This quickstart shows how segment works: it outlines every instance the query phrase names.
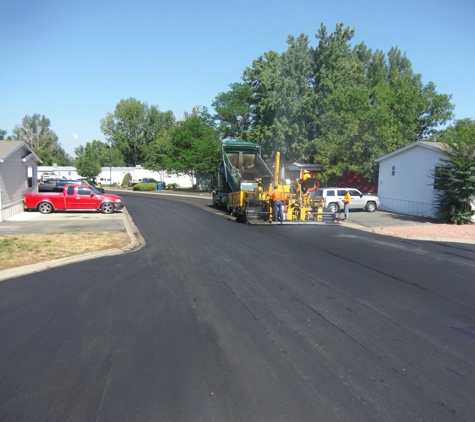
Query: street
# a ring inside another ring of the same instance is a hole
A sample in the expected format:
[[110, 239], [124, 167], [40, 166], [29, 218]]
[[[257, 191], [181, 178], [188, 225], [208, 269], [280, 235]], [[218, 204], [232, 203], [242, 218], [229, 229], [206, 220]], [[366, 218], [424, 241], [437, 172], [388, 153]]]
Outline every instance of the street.
[[475, 410], [475, 244], [437, 243], [385, 237], [340, 226], [250, 226], [230, 221], [203, 200], [127, 194], [122, 199], [147, 244], [137, 252], [87, 261], [0, 282], [0, 421], [8, 421], [302, 421], [472, 421]]

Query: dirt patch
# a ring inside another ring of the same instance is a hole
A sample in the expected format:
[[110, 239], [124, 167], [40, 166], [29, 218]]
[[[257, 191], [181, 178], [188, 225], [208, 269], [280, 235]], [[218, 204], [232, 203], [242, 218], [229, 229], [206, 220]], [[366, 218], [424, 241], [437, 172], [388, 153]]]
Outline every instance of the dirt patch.
[[475, 241], [475, 224], [460, 225], [446, 224], [415, 224], [417, 225], [381, 227], [375, 227], [373, 232], [378, 233], [393, 234], [398, 236], [402, 236], [410, 238], [418, 238], [425, 237], [437, 239], [454, 239], [470, 241]]
[[116, 248], [122, 248], [126, 246], [130, 243], [130, 238], [126, 233], [120, 232], [97, 232], [91, 233], [74, 232], [70, 233], [59, 233], [37, 234], [13, 235], [0, 236], [0, 270], [3, 270], [46, 261], [97, 251]]

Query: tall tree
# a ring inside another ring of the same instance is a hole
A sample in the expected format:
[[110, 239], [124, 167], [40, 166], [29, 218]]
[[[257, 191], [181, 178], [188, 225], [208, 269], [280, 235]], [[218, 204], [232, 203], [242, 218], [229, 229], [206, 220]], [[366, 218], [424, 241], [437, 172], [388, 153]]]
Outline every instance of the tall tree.
[[114, 144], [115, 147], [121, 151], [127, 165], [133, 165], [142, 164], [145, 159], [145, 152], [147, 145], [153, 142], [159, 132], [166, 129], [174, 124], [174, 116], [170, 110], [164, 113], [160, 112], [157, 106], [150, 106], [133, 98], [130, 98], [126, 100], [122, 99], [116, 106], [114, 113], [108, 113], [106, 117], [101, 120], [101, 130], [109, 141]]
[[448, 222], [455, 224], [465, 224], [470, 222], [474, 212], [471, 207], [471, 201], [475, 201], [475, 120], [469, 119], [464, 119], [457, 121], [438, 135], [438, 140], [444, 143], [445, 147], [444, 153], [447, 156], [441, 160], [441, 165], [434, 174], [436, 182], [440, 188], [437, 198], [437, 210], [440, 218]]
[[438, 126], [447, 122], [452, 116], [453, 107], [450, 103], [450, 96], [436, 93], [434, 84], [423, 85], [421, 75], [414, 74], [411, 63], [399, 49], [393, 47], [386, 56], [378, 50], [373, 53], [362, 44], [350, 49], [350, 41], [354, 34], [354, 30], [343, 28], [343, 24], [338, 24], [334, 33], [328, 35], [323, 25], [316, 37], [320, 39], [319, 45], [315, 51], [316, 91], [318, 95], [316, 120], [318, 129], [315, 141], [316, 150], [315, 160], [323, 165], [323, 180], [334, 182], [345, 172], [351, 171], [359, 173], [375, 183], [378, 167], [373, 161], [378, 157], [386, 154], [420, 139], [424, 139], [433, 134]]
[[[108, 166], [118, 167], [125, 166], [125, 162], [122, 153], [116, 148], [111, 144], [102, 141], [96, 140], [91, 141], [86, 144], [86, 148], [92, 148], [97, 154], [99, 158], [99, 162], [101, 167], [110, 167]], [[77, 157], [83, 157], [85, 152], [85, 147], [82, 148], [76, 149], [81, 155]]]
[[34, 114], [31, 116], [25, 116], [22, 120], [22, 125], [16, 125], [13, 131], [13, 139], [27, 142], [41, 159], [44, 165], [51, 165], [55, 163], [59, 165], [72, 165], [72, 159], [64, 150], [59, 142], [56, 133], [50, 129], [51, 123], [49, 119], [38, 114]]
[[261, 145], [264, 158], [273, 158], [278, 149], [275, 123], [276, 111], [278, 107], [279, 100], [277, 96], [277, 89], [279, 77], [279, 71], [280, 55], [274, 51], [270, 51], [265, 53], [257, 59], [253, 61], [252, 67], [249, 67], [244, 70], [242, 79], [252, 87], [253, 93], [250, 104], [253, 112], [251, 130], [249, 134], [248, 139]]
[[[310, 142], [314, 134], [314, 119], [315, 95], [313, 89], [314, 82], [313, 75], [313, 62], [312, 57], [313, 51], [309, 44], [307, 35], [302, 34], [296, 38], [289, 36], [287, 40], [288, 48], [281, 56], [279, 64], [279, 76], [277, 80], [276, 95], [278, 99], [275, 118], [275, 132], [277, 147], [287, 161], [307, 161], [312, 158]], [[278, 151], [273, 151], [273, 155]]]
[[333, 33], [328, 34], [323, 23], [316, 36], [319, 42], [314, 54], [315, 88], [316, 98], [315, 117], [315, 161], [321, 164], [323, 169], [322, 177], [325, 181], [334, 183], [345, 171], [358, 171], [362, 160], [358, 160], [357, 156], [363, 154], [368, 148], [370, 141], [365, 134], [361, 123], [367, 118], [368, 102], [369, 93], [364, 78], [364, 63], [361, 59], [361, 52], [365, 50], [364, 44], [352, 51], [349, 43], [354, 35], [354, 30], [339, 23]]
[[182, 121], [178, 122], [176, 126], [170, 133], [170, 138], [164, 141], [168, 143], [166, 152], [165, 167], [170, 171], [186, 174], [193, 180], [201, 175], [213, 173], [217, 167], [220, 159], [221, 143], [218, 139], [219, 135], [217, 131], [208, 124], [206, 117], [199, 115], [192, 115]]
[[251, 127], [253, 110], [252, 101], [252, 88], [250, 84], [244, 83], [234, 83], [230, 85], [231, 91], [218, 94], [212, 104], [216, 112], [215, 118], [219, 121], [219, 130], [223, 138], [234, 138], [243, 140], [247, 140], [249, 131]]
[[5, 130], [0, 129], [0, 140], [2, 140], [6, 139], [7, 135], [7, 131]]
[[168, 159], [173, 153], [172, 136], [173, 128], [170, 128], [159, 133], [153, 142], [148, 145], [145, 152], [145, 158], [144, 167], [146, 168], [160, 173], [168, 170]]
[[78, 174], [83, 177], [95, 177], [99, 175], [101, 171], [100, 155], [97, 149], [97, 140], [92, 142], [96, 142], [96, 144], [91, 143], [87, 142], [86, 146], [81, 146], [77, 147], [74, 151], [77, 157], [75, 161], [75, 164]]
[[[375, 182], [378, 168], [375, 159], [419, 139], [429, 139], [440, 126], [451, 120], [453, 109], [450, 96], [437, 93], [433, 83], [422, 84], [422, 76], [413, 72], [411, 62], [397, 47], [391, 48], [387, 54], [379, 50], [374, 52], [363, 43], [352, 47], [351, 42], [356, 31], [340, 22], [330, 34], [322, 23], [316, 35], [319, 44], [313, 49], [304, 33], [296, 38], [288, 36], [288, 49], [280, 55], [271, 51], [253, 61], [252, 67], [244, 69], [242, 80], [245, 84], [231, 84], [231, 91], [219, 95], [213, 105], [220, 108], [217, 119], [225, 123], [225, 128], [235, 128], [241, 117], [233, 108], [239, 98], [239, 110], [246, 110], [246, 125], [234, 131], [243, 139], [260, 143], [265, 158], [273, 158], [276, 151], [280, 151], [284, 162], [298, 160], [319, 162], [323, 167], [322, 179], [335, 182], [345, 172], [356, 172]], [[247, 95], [237, 95], [244, 91]]]

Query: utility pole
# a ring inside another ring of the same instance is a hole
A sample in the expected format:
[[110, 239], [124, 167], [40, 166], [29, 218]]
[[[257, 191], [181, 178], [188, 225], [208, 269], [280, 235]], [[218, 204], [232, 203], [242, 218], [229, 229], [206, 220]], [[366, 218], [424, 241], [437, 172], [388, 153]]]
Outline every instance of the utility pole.
[[109, 146], [110, 154], [110, 187], [112, 187], [112, 169], [111, 171], [112, 163], [112, 145], [110, 142]]

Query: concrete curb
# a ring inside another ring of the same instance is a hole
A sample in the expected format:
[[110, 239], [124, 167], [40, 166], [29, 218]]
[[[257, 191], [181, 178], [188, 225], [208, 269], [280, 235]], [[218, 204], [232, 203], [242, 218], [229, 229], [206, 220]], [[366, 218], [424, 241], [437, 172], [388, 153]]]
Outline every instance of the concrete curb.
[[125, 206], [122, 210], [123, 220], [124, 227], [131, 241], [128, 245], [120, 249], [116, 248], [93, 252], [89, 252], [84, 254], [71, 256], [33, 264], [4, 270], [0, 271], [0, 281], [47, 270], [53, 268], [87, 260], [127, 253], [139, 250], [146, 245], [145, 240], [133, 221]]

